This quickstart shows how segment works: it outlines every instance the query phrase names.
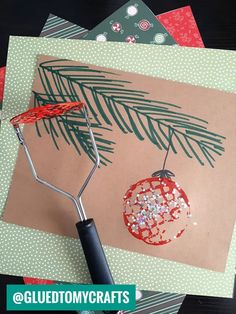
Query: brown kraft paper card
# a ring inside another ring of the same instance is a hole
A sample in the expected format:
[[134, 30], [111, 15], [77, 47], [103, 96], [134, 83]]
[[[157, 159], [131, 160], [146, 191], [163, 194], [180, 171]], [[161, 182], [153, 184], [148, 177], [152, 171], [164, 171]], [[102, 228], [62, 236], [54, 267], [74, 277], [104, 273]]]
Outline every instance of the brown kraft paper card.
[[[183, 263], [220, 272], [224, 271], [235, 220], [236, 210], [233, 198], [236, 188], [234, 163], [236, 159], [236, 125], [234, 120], [236, 114], [235, 95], [211, 89], [110, 69], [98, 67], [67, 60], [59, 60], [49, 56], [39, 56], [37, 66], [36, 75], [33, 85], [30, 107], [69, 101], [82, 101], [86, 104], [101, 157], [101, 164], [83, 195], [83, 203], [88, 217], [94, 217], [103, 244], [134, 252]], [[24, 127], [24, 134], [40, 177], [76, 195], [93, 164], [94, 156], [82, 113], [71, 113], [61, 118], [42, 121]], [[4, 221], [65, 236], [77, 237], [75, 224], [79, 219], [73, 204], [69, 200], [37, 183], [33, 179], [21, 146], [19, 152], [3, 217]], [[164, 168], [166, 174], [174, 173], [175, 177], [161, 179], [152, 177], [153, 173]]]

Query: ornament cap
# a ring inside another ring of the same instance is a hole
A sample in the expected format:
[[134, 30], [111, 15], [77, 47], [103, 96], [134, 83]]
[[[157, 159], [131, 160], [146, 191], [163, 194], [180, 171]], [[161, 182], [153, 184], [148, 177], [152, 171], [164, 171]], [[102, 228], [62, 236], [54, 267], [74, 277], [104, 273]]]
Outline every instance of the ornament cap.
[[152, 176], [153, 177], [166, 178], [170, 178], [175, 176], [175, 174], [169, 170], [165, 169], [161, 169], [163, 170], [159, 170], [153, 173]]

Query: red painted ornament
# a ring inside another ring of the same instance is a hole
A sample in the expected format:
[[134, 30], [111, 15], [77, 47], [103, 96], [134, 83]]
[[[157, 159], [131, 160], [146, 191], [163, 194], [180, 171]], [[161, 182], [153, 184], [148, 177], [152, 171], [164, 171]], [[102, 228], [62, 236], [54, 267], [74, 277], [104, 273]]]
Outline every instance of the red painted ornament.
[[128, 230], [132, 235], [148, 244], [155, 245], [164, 245], [180, 237], [184, 232], [188, 223], [189, 217], [191, 217], [190, 210], [190, 205], [187, 196], [181, 187], [174, 181], [170, 178], [175, 175], [167, 169], [155, 172], [152, 177], [141, 180], [131, 186], [124, 196], [124, 207], [123, 218]]

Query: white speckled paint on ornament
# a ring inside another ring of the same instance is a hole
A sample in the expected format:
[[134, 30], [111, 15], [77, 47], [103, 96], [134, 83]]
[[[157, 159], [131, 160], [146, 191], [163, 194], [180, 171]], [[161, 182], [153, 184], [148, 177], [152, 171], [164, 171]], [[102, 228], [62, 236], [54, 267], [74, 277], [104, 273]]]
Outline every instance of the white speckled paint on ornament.
[[[174, 47], [161, 47], [146, 45], [128, 45], [124, 43], [100, 43], [89, 41], [34, 38], [12, 37], [10, 41], [3, 112], [3, 122], [0, 137], [1, 142], [0, 161], [0, 186], [1, 190], [0, 203], [0, 210], [3, 211], [18, 149], [18, 142], [7, 118], [23, 111], [28, 107], [37, 54], [42, 54], [55, 56], [122, 70], [134, 72], [222, 90], [230, 92], [236, 92], [235, 68], [236, 62], [236, 53], [232, 51]], [[1, 251], [0, 272], [9, 274], [76, 282], [89, 282], [89, 277], [81, 248], [79, 242], [75, 239], [63, 237], [10, 224], [0, 222], [0, 245]], [[108, 260], [117, 283], [136, 283], [140, 289], [231, 297], [233, 289], [234, 273], [236, 250], [236, 230], [235, 230], [231, 245], [225, 273], [218, 273], [182, 264], [109, 247], [105, 247]], [[153, 279], [155, 273], [155, 282]]]

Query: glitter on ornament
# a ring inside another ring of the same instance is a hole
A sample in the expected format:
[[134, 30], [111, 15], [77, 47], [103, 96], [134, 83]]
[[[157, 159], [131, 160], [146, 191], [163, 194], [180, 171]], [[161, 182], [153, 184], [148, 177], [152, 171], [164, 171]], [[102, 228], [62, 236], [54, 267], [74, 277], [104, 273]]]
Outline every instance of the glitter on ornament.
[[[171, 178], [165, 178], [151, 177], [139, 181], [130, 187], [130, 188], [126, 193], [124, 197], [124, 211], [123, 215], [124, 221], [130, 233], [135, 237], [149, 244], [156, 245], [163, 245], [168, 243], [182, 235], [187, 225], [186, 220], [190, 213], [189, 201], [184, 191], [180, 187], [178, 196], [172, 192], [176, 188], [176, 184]], [[172, 228], [171, 224], [179, 224], [179, 229], [174, 228], [174, 236], [168, 236], [169, 232], [167, 232], [168, 228]], [[171, 200], [166, 197], [162, 183], [165, 183], [169, 190], [167, 195], [171, 195]], [[149, 189], [143, 190], [143, 184], [149, 185]], [[137, 198], [141, 201], [137, 204]], [[159, 189], [159, 193], [155, 192]], [[161, 198], [161, 202], [157, 200]], [[178, 223], [180, 219], [182, 222]], [[155, 198], [152, 196], [158, 196]]]

